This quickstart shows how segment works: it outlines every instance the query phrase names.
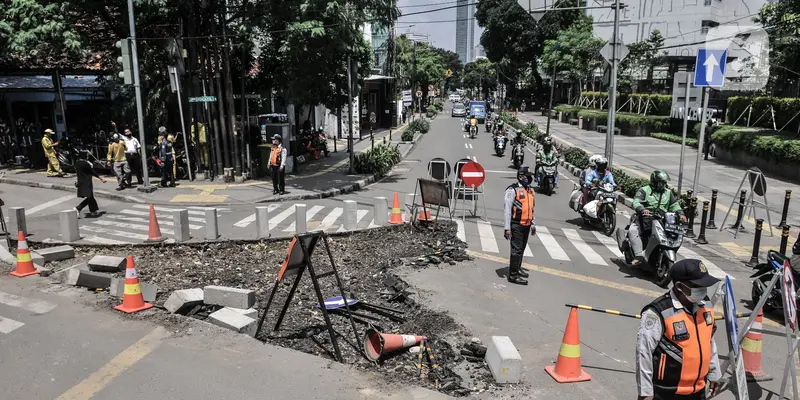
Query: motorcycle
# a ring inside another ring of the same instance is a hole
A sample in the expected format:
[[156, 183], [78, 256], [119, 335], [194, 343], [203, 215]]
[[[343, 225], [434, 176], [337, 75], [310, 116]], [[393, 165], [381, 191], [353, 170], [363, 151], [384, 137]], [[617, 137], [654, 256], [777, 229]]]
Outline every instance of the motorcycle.
[[539, 171], [538, 184], [539, 188], [549, 195], [552, 195], [555, 186], [555, 182], [557, 159], [549, 162], [543, 162]]
[[[666, 288], [670, 281], [670, 269], [676, 260], [676, 255], [682, 244], [685, 229], [680, 225], [677, 214], [659, 210], [647, 216], [641, 214], [640, 225], [644, 233], [644, 227], [650, 224], [650, 235], [642, 238], [646, 263], [641, 264], [655, 273], [656, 277], [655, 284]], [[635, 258], [627, 236], [628, 224], [624, 229], [618, 228], [616, 232], [616, 239], [619, 249], [623, 254], [626, 262], [629, 266]]]
[[487, 133], [491, 133], [492, 131], [493, 123], [491, 119], [487, 119], [485, 123], [485, 130]]
[[[776, 274], [783, 274], [783, 263], [788, 258], [774, 250], [769, 250], [767, 256], [767, 263], [762, 263], [755, 266], [756, 271], [750, 278], [754, 278], [751, 290], [751, 297], [754, 305], [759, 302], [770, 282]], [[767, 299], [764, 304], [763, 311], [767, 313], [783, 309], [782, 294], [782, 286], [780, 282], [776, 282], [769, 294]], [[789, 262], [792, 274], [793, 281], [796, 282], [800, 279], [800, 271], [797, 270], [800, 266], [800, 253], [795, 252], [793, 247], [793, 255]], [[798, 296], [798, 292], [793, 295]]]
[[522, 166], [524, 162], [524, 148], [522, 144], [518, 143], [513, 145], [512, 151], [512, 155], [511, 155], [514, 168], [518, 170]]
[[503, 157], [505, 151], [507, 139], [504, 135], [500, 134], [493, 137], [495, 154], [499, 157]]
[[473, 139], [476, 137], [478, 128], [476, 125], [472, 125], [472, 123], [469, 127], [469, 130], [470, 138]]
[[589, 198], [595, 199], [586, 204], [580, 204], [580, 200], [583, 196], [581, 189], [578, 185], [574, 185], [575, 190], [570, 198], [571, 203], [575, 200], [576, 204], [570, 204], [571, 208], [576, 209], [585, 223], [596, 226], [601, 227], [603, 232], [606, 236], [610, 236], [614, 233], [616, 226], [616, 211], [617, 197], [615, 193], [615, 187], [609, 183], [605, 183], [598, 186], [593, 186], [590, 190], [590, 194]]

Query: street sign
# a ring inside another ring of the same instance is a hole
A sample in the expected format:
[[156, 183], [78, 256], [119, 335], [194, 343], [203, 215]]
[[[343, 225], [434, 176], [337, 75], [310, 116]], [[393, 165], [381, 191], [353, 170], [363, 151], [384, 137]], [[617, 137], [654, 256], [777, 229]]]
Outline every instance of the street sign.
[[695, 69], [695, 74], [694, 85], [698, 87], [712, 87], [721, 88], [724, 83], [724, 79], [727, 54], [727, 50], [709, 49], [699, 49], [697, 55]]
[[[611, 43], [614, 39], [610, 39], [606, 44], [600, 51], [601, 56], [610, 64], [612, 60], [613, 56], [613, 46]], [[627, 57], [629, 50], [620, 37], [616, 44], [617, 48], [617, 52], [616, 56], [618, 61], [620, 61]]]
[[788, 259], [784, 261], [783, 267], [782, 291], [784, 299], [784, 309], [787, 320], [787, 327], [793, 331], [797, 331], [797, 319], [795, 290], [795, 286], [793, 280], [792, 271]]
[[[246, 94], [245, 97], [245, 99], [261, 99], [261, 94]], [[240, 99], [241, 97], [242, 96], [238, 94], [234, 94], [234, 99]]]
[[217, 100], [216, 96], [201, 96], [199, 97], [191, 97], [188, 99], [190, 103], [199, 102], [213, 102], [217, 101]]
[[410, 90], [405, 90], [402, 92], [402, 96], [404, 105], [409, 105], [411, 104], [413, 100], [412, 95], [412, 91]]
[[422, 91], [420, 90], [419, 89], [416, 93], [417, 97], [421, 97], [422, 95]]
[[370, 119], [370, 123], [375, 124], [376, 122], [376, 116], [375, 112], [370, 112], [369, 119]]
[[465, 186], [473, 188], [473, 189], [481, 186], [485, 179], [485, 171], [483, 167], [476, 162], [468, 162], [461, 168], [460, 173], [460, 177]]

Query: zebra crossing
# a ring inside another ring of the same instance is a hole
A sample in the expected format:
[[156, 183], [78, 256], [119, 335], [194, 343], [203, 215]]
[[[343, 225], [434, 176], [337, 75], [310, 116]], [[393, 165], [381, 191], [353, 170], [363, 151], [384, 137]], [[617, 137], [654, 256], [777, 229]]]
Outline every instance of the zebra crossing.
[[[45, 314], [56, 308], [56, 305], [45, 301], [19, 296], [12, 294], [0, 292], [0, 306], [8, 306], [15, 314], [40, 315]], [[0, 315], [0, 336], [10, 333], [24, 326], [24, 322], [19, 321]], [[7, 309], [2, 307], [0, 310]], [[20, 318], [15, 315], [14, 318]]]
[[[149, 226], [149, 205], [143, 204], [134, 204], [127, 208], [123, 209], [116, 213], [109, 213], [97, 218], [85, 218], [81, 220], [80, 228], [86, 241], [94, 243], [111, 245], [143, 242], [148, 238]], [[180, 209], [188, 209], [190, 231], [203, 230], [206, 224], [205, 213], [206, 207], [194, 207], [176, 208], [160, 206], [154, 206], [162, 234], [168, 237], [175, 235], [173, 217], [173, 212]], [[218, 214], [231, 212], [229, 208], [218, 208]]]
[[[328, 207], [320, 205], [314, 205], [307, 208], [305, 218], [307, 231], [344, 232], [344, 207]], [[269, 229], [273, 237], [292, 236], [297, 230], [296, 204], [281, 204], [275, 203], [267, 206]], [[378, 227], [374, 218], [374, 209], [370, 207], [369, 209], [356, 209], [356, 224], [358, 229]], [[234, 223], [232, 227], [247, 230], [252, 230], [252, 226], [256, 221], [256, 213], [252, 213]], [[369, 214], [373, 218], [366, 218]]]

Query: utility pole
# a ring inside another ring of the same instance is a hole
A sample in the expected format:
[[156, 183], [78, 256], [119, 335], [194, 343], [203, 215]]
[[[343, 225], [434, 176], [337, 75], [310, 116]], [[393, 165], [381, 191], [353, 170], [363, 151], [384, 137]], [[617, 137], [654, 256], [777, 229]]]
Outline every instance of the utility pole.
[[685, 150], [688, 125], [689, 102], [691, 79], [689, 68], [687, 66], [686, 75], [686, 82], [685, 95], [684, 108], [683, 123], [682, 136], [678, 182], [678, 193], [682, 193], [682, 184], [684, 172], [684, 168]]
[[606, 156], [609, 169], [613, 165], [614, 145], [615, 119], [617, 92], [617, 71], [619, 62], [618, 57], [619, 25], [619, 16], [620, 4], [619, 0], [615, 0], [614, 11], [614, 22], [612, 44], [612, 50], [611, 71], [609, 91], [609, 110], [607, 126]]
[[353, 107], [352, 88], [353, 90], [352, 81], [352, 68], [350, 55], [348, 51], [347, 63], [348, 101], [348, 129], [349, 135], [348, 139], [349, 159], [349, 174], [355, 174], [353, 166], [354, 162], [353, 133]]
[[[135, 96], [137, 109], [137, 120], [139, 128], [139, 139], [142, 144], [146, 144], [144, 130], [145, 128], [142, 101], [140, 80], [137, 51], [137, 47], [135, 29], [135, 22], [133, 0], [128, 0], [128, 14], [131, 44], [131, 48], [133, 68]], [[137, 189], [140, 191], [150, 193], [155, 191], [155, 187], [151, 186], [149, 180], [149, 174], [147, 168], [147, 157], [145, 147], [141, 152], [142, 169], [144, 184]]]
[[702, 99], [701, 120], [701, 125], [698, 140], [698, 149], [694, 174], [693, 189], [693, 193], [698, 193], [698, 189], [700, 169], [703, 156], [703, 151], [704, 139], [706, 131], [707, 111], [710, 94], [708, 87], [703, 87], [702, 93], [703, 101]]
[[546, 135], [549, 136], [550, 134], [550, 127], [552, 116], [552, 112], [554, 96], [554, 90], [557, 71], [557, 64], [554, 63], [553, 67], [553, 71], [551, 85], [549, 101], [548, 107], [548, 111], [546, 127]]

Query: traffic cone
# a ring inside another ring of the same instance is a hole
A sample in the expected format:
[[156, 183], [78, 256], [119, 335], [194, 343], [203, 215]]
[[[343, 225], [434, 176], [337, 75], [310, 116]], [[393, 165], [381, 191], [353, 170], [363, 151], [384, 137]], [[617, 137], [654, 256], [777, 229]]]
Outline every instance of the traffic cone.
[[418, 219], [420, 221], [432, 221], [431, 213], [430, 210], [426, 210], [424, 209], [420, 211]]
[[149, 303], [145, 303], [143, 297], [139, 283], [138, 276], [135, 269], [133, 258], [131, 255], [128, 255], [124, 286], [123, 303], [113, 308], [126, 313], [132, 313], [151, 308], [153, 305]]
[[397, 192], [395, 192], [394, 197], [391, 215], [389, 222], [391, 224], [400, 224], [404, 223], [400, 206], [399, 201], [399, 197]]
[[34, 266], [25, 237], [24, 232], [19, 231], [17, 249], [17, 262], [15, 271], [11, 272], [10, 274], [17, 277], [23, 277], [40, 273]]
[[762, 372], [762, 333], [753, 330], [762, 330], [763, 312], [759, 310], [757, 317], [749, 330], [741, 342], [741, 348], [745, 371], [748, 382], [753, 382], [768, 381], [774, 379], [770, 376]]
[[366, 332], [363, 343], [364, 352], [367, 358], [373, 361], [377, 361], [383, 354], [387, 354], [397, 350], [413, 346], [418, 344], [423, 340], [427, 339], [427, 336], [406, 335], [382, 333], [370, 327]]
[[165, 240], [161, 233], [160, 228], [155, 211], [154, 207], [151, 203], [150, 207], [149, 230], [148, 239], [144, 242], [161, 242]]
[[557, 360], [555, 366], [545, 366], [546, 372], [558, 382], [563, 383], [587, 381], [591, 380], [591, 376], [582, 370], [580, 360], [580, 348], [579, 329], [577, 308], [571, 308], [565, 331]]

